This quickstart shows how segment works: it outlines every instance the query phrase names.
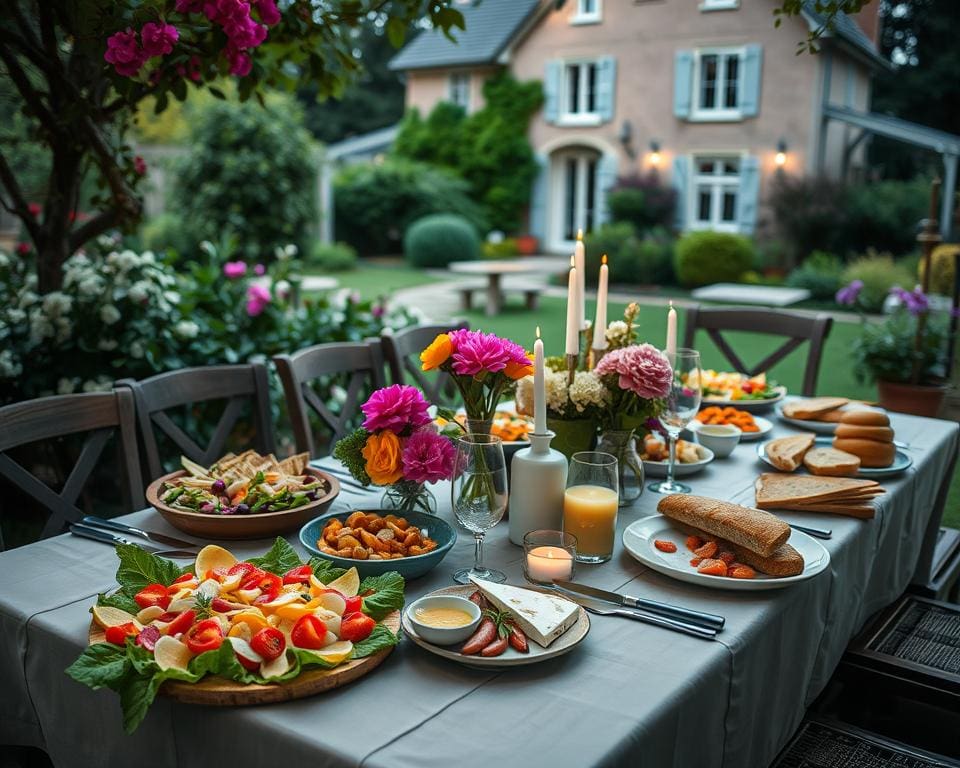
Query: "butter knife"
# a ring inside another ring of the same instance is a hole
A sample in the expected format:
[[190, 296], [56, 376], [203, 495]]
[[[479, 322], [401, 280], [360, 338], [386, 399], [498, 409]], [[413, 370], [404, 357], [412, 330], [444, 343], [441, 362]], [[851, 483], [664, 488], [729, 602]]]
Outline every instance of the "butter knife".
[[118, 521], [100, 518], [95, 516], [86, 516], [81, 519], [81, 523], [88, 526], [120, 532], [146, 539], [155, 543], [179, 548], [184, 547], [190, 548], [199, 546], [198, 544], [160, 533], [141, 529]]
[[641, 622], [690, 635], [701, 639], [715, 640], [717, 634], [716, 630], [639, 610], [613, 606], [606, 602], [579, 595], [575, 595], [570, 598], [583, 607], [589, 612], [601, 615], [615, 615], [633, 619]]
[[165, 556], [178, 559], [194, 559], [198, 552], [176, 549], [164, 549], [140, 545], [130, 541], [119, 535], [97, 528], [75, 523], [70, 525], [70, 532], [74, 535], [109, 544], [133, 544], [152, 554]]

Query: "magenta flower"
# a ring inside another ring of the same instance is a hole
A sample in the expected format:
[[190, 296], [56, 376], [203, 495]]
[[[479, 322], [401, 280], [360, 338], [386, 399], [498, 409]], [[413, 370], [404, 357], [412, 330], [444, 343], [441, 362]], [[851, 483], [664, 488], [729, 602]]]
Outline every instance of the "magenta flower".
[[650, 344], [645, 343], [614, 350], [604, 355], [596, 367], [594, 372], [599, 376], [614, 375], [618, 376], [618, 384], [621, 389], [629, 391], [644, 399], [662, 398], [668, 395], [672, 384], [673, 371], [665, 355]]
[[223, 267], [223, 272], [226, 277], [230, 279], [237, 279], [244, 276], [246, 274], [247, 266], [245, 262], [241, 261], [234, 261], [230, 262], [226, 262]]
[[179, 38], [179, 32], [175, 26], [164, 23], [147, 22], [143, 27], [140, 33], [144, 52], [149, 57], [166, 55], [172, 52], [174, 45]]
[[513, 357], [504, 340], [493, 334], [488, 334], [478, 331], [466, 331], [458, 333], [452, 358], [451, 366], [454, 372], [460, 375], [476, 376], [482, 372], [496, 373], [503, 370]]
[[252, 284], [248, 286], [247, 293], [246, 311], [249, 316], [255, 317], [261, 314], [269, 304], [271, 300], [271, 295], [269, 289], [264, 286], [256, 284]]
[[230, 64], [229, 69], [230, 74], [239, 77], [244, 77], [249, 74], [252, 68], [252, 59], [248, 54], [228, 47], [227, 52], [228, 59]]
[[381, 304], [377, 304], [371, 308], [371, 313], [373, 317], [378, 319], [382, 317], [385, 313], [385, 307]]
[[361, 407], [365, 417], [363, 428], [370, 432], [388, 429], [399, 435], [430, 423], [431, 419], [427, 411], [429, 406], [418, 388], [406, 385], [393, 385], [375, 391]]
[[456, 450], [452, 442], [429, 428], [416, 431], [406, 440], [402, 450], [401, 457], [404, 479], [422, 483], [434, 483], [438, 481], [448, 479], [452, 476], [456, 455]]
[[257, 276], [261, 276], [266, 273], [266, 269], [264, 265], [259, 263], [254, 266], [254, 272]]
[[272, 26], [276, 24], [282, 19], [276, 5], [275, 0], [254, 0], [254, 4], [258, 10], [261, 21], [268, 26]]
[[122, 76], [129, 77], [136, 76], [148, 57], [139, 44], [136, 32], [131, 27], [115, 33], [107, 39], [107, 49], [104, 55], [105, 60], [113, 65], [117, 73]]
[[142, 156], [138, 155], [134, 157], [134, 169], [135, 173], [139, 176], [144, 176], [147, 171], [147, 165]]
[[179, 13], [198, 13], [202, 12], [204, 4], [203, 0], [176, 0], [175, 5], [175, 10]]

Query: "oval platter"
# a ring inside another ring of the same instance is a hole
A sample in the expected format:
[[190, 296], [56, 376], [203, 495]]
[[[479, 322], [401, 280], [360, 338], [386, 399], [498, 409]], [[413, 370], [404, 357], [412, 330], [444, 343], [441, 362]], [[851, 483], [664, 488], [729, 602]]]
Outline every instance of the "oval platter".
[[[855, 477], [867, 479], [876, 479], [890, 477], [900, 474], [912, 466], [914, 459], [898, 447], [895, 452], [895, 457], [893, 462], [890, 466], [877, 468], [860, 468]], [[766, 455], [766, 447], [768, 441], [757, 445], [756, 449], [758, 458], [779, 472], [780, 471]], [[832, 439], [827, 437], [816, 437], [815, 442], [815, 447], [832, 447]], [[809, 474], [802, 464], [796, 471]]]
[[714, 406], [725, 407], [729, 406], [744, 410], [752, 413], [765, 411], [771, 408], [785, 398], [787, 394], [787, 389], [782, 385], [771, 388], [778, 393], [772, 398], [748, 400], [750, 399], [730, 400], [719, 397], [715, 399], [710, 396], [702, 398], [702, 402], [701, 407], [710, 406]]

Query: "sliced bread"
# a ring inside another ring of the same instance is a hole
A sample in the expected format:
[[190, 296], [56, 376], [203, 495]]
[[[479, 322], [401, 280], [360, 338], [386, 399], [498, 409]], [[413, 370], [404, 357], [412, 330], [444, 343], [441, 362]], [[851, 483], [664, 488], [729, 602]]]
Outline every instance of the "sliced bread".
[[762, 556], [746, 548], [730, 543], [737, 560], [756, 569], [756, 570], [773, 577], [784, 577], [797, 575], [803, 572], [805, 565], [802, 555], [787, 542], [782, 545], [768, 557]]
[[815, 503], [840, 499], [846, 501], [848, 495], [859, 495], [880, 487], [876, 481], [861, 479], [804, 475], [785, 475], [777, 473], [762, 473], [755, 483], [756, 505], [760, 509], [783, 508], [784, 503]]
[[847, 398], [835, 397], [818, 397], [794, 401], [784, 405], [782, 411], [787, 417], [802, 420], [815, 420], [819, 414], [840, 408], [849, 402]]
[[657, 510], [665, 516], [741, 546], [768, 558], [789, 538], [791, 530], [788, 524], [770, 513], [715, 499], [685, 494], [665, 496], [658, 504]]
[[830, 476], [855, 476], [859, 470], [861, 463], [857, 456], [837, 449], [824, 447], [814, 447], [804, 455], [803, 464], [813, 475]]
[[875, 515], [875, 506], [869, 502], [859, 501], [839, 501], [835, 502], [809, 503], [805, 504], [795, 503], [780, 508], [796, 511], [803, 511], [836, 514], [864, 519], [872, 519]]
[[801, 434], [769, 441], [764, 447], [765, 454], [774, 466], [782, 471], [791, 472], [797, 469], [800, 465], [806, 452], [814, 445], [816, 435], [812, 433], [803, 433]]

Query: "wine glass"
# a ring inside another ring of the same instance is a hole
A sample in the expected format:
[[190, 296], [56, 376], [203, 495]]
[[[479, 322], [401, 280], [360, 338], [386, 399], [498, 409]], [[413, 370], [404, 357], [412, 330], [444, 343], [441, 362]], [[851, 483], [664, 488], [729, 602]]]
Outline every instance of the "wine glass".
[[676, 442], [680, 433], [697, 414], [701, 401], [701, 368], [699, 351], [682, 348], [672, 352], [665, 353], [673, 370], [673, 377], [670, 391], [665, 400], [665, 406], [659, 418], [667, 432], [669, 441], [669, 456], [668, 471], [666, 480], [648, 485], [649, 489], [660, 494], [690, 493], [690, 486], [674, 481], [674, 470], [676, 458]]
[[495, 526], [502, 518], [506, 508], [508, 495], [506, 465], [500, 438], [486, 434], [471, 434], [460, 437], [457, 442], [457, 455], [451, 492], [452, 504], [457, 521], [475, 536], [475, 562], [472, 568], [459, 570], [454, 575], [454, 580], [461, 584], [469, 584], [471, 577], [499, 583], [505, 582], [505, 573], [487, 568], [483, 564], [483, 543], [485, 532]]
[[576, 537], [576, 561], [586, 563], [601, 563], [610, 560], [613, 554], [619, 499], [619, 475], [617, 458], [609, 453], [594, 451], [576, 452], [571, 460], [564, 500], [563, 531]]

